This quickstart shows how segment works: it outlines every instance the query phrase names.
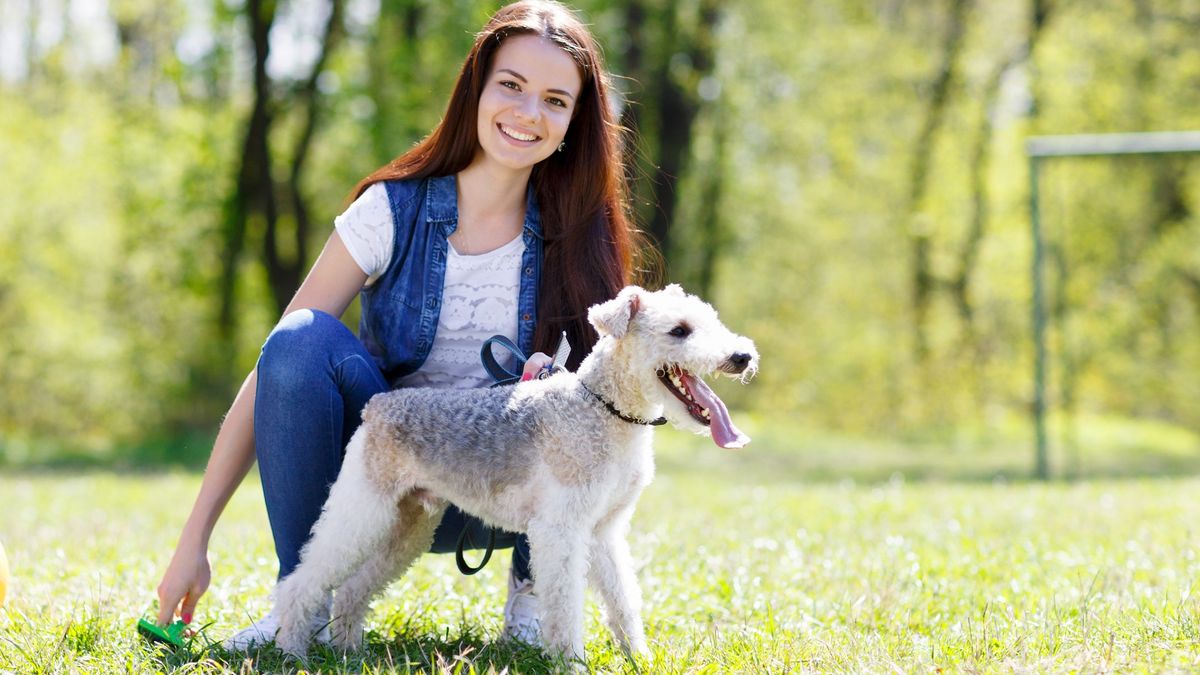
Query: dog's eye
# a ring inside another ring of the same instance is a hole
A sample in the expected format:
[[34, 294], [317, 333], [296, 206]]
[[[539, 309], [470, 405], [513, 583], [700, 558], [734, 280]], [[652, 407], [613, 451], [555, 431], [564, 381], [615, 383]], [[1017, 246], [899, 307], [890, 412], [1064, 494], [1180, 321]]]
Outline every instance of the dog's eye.
[[690, 334], [691, 330], [690, 328], [684, 325], [678, 325], [671, 329], [668, 334], [674, 337], [681, 338], [687, 337]]

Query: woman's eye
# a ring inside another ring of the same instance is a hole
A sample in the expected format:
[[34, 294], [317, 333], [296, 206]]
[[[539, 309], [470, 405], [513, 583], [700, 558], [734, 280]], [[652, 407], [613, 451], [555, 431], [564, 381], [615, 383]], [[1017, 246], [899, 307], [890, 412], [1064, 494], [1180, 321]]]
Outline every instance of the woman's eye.
[[678, 338], [683, 338], [688, 336], [691, 332], [689, 328], [685, 326], [680, 325], [673, 328], [669, 331], [669, 335]]
[[559, 98], [554, 97], [547, 99], [547, 102], [554, 106], [565, 108], [567, 107], [566, 102]]
[[501, 81], [500, 84], [505, 87], [511, 89], [515, 91], [519, 91], [520, 89], [519, 85], [515, 82], [511, 81]]

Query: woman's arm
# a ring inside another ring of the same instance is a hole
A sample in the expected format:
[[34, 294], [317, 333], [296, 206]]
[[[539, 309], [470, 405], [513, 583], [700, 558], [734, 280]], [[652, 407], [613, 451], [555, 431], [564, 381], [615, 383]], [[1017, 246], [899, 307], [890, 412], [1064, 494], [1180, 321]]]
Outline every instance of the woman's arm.
[[[241, 386], [220, 428], [211, 453], [200, 489], [171, 560], [157, 590], [160, 601], [158, 623], [165, 626], [177, 612], [185, 622], [190, 622], [196, 604], [209, 585], [211, 572], [207, 557], [208, 543], [217, 521], [228, 502], [255, 462], [253, 420], [257, 372], [252, 370]], [[316, 309], [340, 317], [368, 278], [353, 259], [335, 230], [329, 237], [321, 254], [284, 312], [284, 316], [298, 309]]]

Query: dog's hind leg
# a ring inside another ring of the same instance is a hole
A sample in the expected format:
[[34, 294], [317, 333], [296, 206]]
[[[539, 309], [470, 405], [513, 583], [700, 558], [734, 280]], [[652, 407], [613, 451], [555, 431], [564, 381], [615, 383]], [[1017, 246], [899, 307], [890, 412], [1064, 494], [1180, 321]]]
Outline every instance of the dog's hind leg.
[[336, 590], [333, 605], [331, 631], [332, 645], [344, 649], [358, 649], [362, 643], [364, 619], [371, 599], [386, 587], [390, 581], [403, 575], [415, 560], [431, 548], [434, 532], [446, 508], [444, 501], [433, 502], [411, 493], [400, 500], [397, 519], [391, 530], [386, 546], [379, 547], [357, 571]]
[[583, 625], [583, 607], [588, 533], [569, 520], [567, 514], [559, 512], [554, 517], [567, 520], [531, 522], [527, 534], [530, 544], [531, 569], [541, 609], [540, 626], [543, 643], [553, 652], [565, 658], [582, 660], [584, 656]]
[[641, 592], [633, 569], [633, 563], [626, 539], [632, 509], [626, 509], [603, 521], [596, 528], [590, 556], [589, 579], [594, 589], [600, 594], [605, 606], [605, 622], [623, 649], [632, 654], [643, 653], [647, 650], [641, 613]]
[[395, 496], [383, 493], [367, 475], [364, 453], [365, 432], [361, 427], [350, 440], [342, 468], [309, 540], [302, 549], [300, 566], [280, 582], [276, 590], [276, 608], [281, 627], [276, 637], [276, 646], [290, 654], [303, 657], [311, 639], [309, 623], [328, 592], [343, 583], [385, 539], [396, 521], [397, 512]]

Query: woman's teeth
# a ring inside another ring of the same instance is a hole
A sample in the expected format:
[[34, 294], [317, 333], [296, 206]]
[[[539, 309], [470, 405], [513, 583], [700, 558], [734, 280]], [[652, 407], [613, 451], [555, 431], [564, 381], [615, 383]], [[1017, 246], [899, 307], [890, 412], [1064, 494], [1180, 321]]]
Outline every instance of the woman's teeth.
[[500, 128], [503, 133], [517, 140], [529, 142], [534, 141], [539, 138], [535, 135], [523, 133], [502, 125]]

